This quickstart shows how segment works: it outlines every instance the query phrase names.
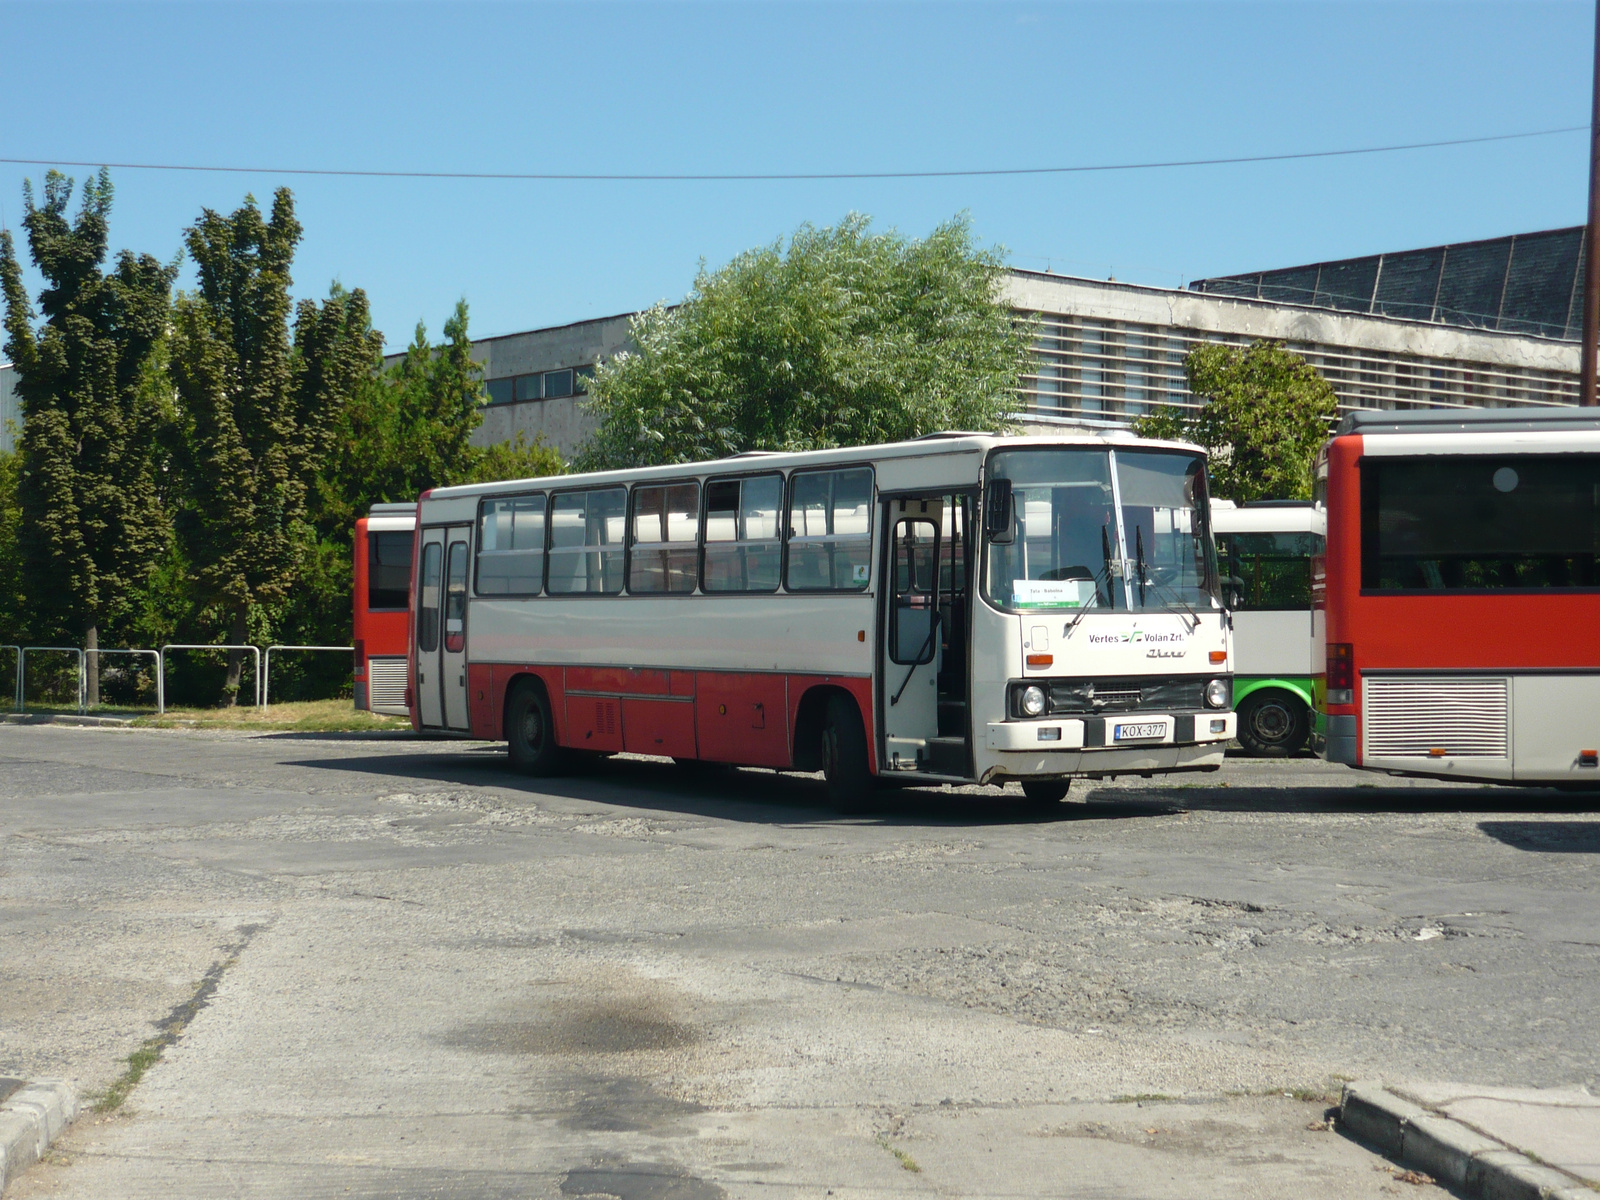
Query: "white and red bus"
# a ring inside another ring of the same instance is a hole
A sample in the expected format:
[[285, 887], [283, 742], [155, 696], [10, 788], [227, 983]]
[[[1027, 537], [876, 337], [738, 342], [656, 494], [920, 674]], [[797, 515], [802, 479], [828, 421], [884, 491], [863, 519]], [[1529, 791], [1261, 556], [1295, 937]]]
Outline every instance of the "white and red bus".
[[1316, 679], [1319, 730], [1328, 761], [1404, 774], [1535, 784], [1600, 784], [1600, 412], [1565, 408], [1466, 411], [1358, 412], [1346, 416], [1316, 462], [1317, 490], [1327, 520], [1326, 566], [1313, 577], [1313, 638], [1324, 673]]
[[436, 489], [420, 498], [410, 692], [415, 727], [508, 741], [512, 762], [537, 775], [557, 771], [576, 754], [629, 753], [823, 773], [836, 802], [858, 804], [877, 777], [912, 783], [1019, 782], [1034, 800], [1061, 799], [1072, 777], [1216, 768], [1233, 733], [1228, 622], [1218, 588], [1202, 450], [1115, 434], [1045, 439], [946, 434], [901, 444], [801, 453], [751, 453], [716, 462]]
[[354, 547], [353, 626], [355, 708], [403, 716], [409, 713], [406, 694], [409, 628], [409, 594], [416, 523], [416, 503], [378, 503], [355, 523]]

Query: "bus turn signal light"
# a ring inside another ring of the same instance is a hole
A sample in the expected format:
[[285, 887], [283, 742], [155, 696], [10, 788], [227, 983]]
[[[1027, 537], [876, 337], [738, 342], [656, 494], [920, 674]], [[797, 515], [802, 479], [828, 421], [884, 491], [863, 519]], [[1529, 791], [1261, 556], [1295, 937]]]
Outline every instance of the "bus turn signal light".
[[1600, 751], [1592, 749], [1585, 749], [1579, 751], [1578, 760], [1578, 767], [1594, 769], [1600, 766]]
[[1209, 660], [1211, 664], [1221, 664], [1225, 662], [1227, 657], [1226, 651], [1214, 650], [1209, 652]]
[[1041, 668], [1053, 666], [1053, 654], [1028, 654], [1026, 657], [1026, 663], [1029, 668]]

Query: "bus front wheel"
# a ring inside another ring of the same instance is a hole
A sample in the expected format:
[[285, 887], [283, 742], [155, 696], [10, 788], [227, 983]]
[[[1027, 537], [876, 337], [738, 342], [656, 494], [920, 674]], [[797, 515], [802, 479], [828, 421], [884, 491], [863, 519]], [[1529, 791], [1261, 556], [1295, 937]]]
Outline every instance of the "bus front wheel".
[[1238, 712], [1238, 739], [1247, 752], [1257, 757], [1286, 757], [1297, 753], [1305, 746], [1309, 733], [1309, 713], [1304, 703], [1290, 693], [1276, 690], [1265, 690], [1253, 693], [1240, 704]]
[[1022, 791], [1029, 802], [1042, 805], [1058, 803], [1065, 799], [1070, 789], [1071, 783], [1070, 779], [1030, 779], [1021, 782]]
[[536, 776], [558, 775], [564, 767], [566, 756], [557, 742], [550, 704], [543, 688], [536, 681], [528, 680], [515, 687], [507, 708], [506, 727], [510, 761], [519, 771]]
[[865, 806], [872, 791], [872, 778], [868, 767], [866, 735], [860, 714], [852, 700], [836, 694], [828, 699], [822, 732], [822, 764], [829, 800], [842, 812], [857, 812]]

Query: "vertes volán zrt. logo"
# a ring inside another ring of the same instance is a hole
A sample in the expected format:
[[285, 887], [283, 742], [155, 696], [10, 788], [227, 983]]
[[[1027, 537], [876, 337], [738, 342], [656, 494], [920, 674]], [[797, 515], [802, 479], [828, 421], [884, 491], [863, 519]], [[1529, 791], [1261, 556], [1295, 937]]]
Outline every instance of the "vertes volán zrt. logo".
[[1110, 646], [1122, 646], [1136, 643], [1143, 646], [1147, 658], [1183, 658], [1187, 652], [1188, 632], [1183, 630], [1163, 631], [1141, 629], [1136, 623], [1127, 630], [1091, 633], [1088, 640], [1091, 645]]

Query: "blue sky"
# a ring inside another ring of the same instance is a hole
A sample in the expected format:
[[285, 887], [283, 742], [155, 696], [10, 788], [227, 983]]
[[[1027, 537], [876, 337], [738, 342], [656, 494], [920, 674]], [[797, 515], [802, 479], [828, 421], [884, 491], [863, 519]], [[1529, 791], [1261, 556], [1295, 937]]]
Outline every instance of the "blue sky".
[[[662, 173], [881, 171], [1043, 166], [1292, 152], [1489, 135], [1584, 124], [1589, 113], [1594, 7], [1586, 3], [1121, 2], [1117, 3], [156, 4], [0, 3], [0, 157], [379, 170]], [[280, 183], [293, 187], [306, 234], [295, 268], [297, 295], [324, 295], [331, 280], [365, 288], [392, 349], [403, 345], [420, 317], [436, 335], [457, 296], [469, 300], [475, 336], [597, 317], [683, 296], [702, 257], [713, 266], [808, 222], [827, 225], [853, 209], [914, 236], [965, 210], [982, 242], [1005, 245], [1015, 266], [1173, 286], [1198, 277], [1580, 223], [1585, 219], [1586, 138], [1580, 133], [1487, 145], [1302, 162], [1086, 175], [932, 180], [704, 183], [423, 181], [114, 171], [113, 245], [172, 257], [202, 206], [231, 211], [250, 190], [265, 203]], [[40, 182], [45, 168], [0, 165], [0, 217], [16, 231], [24, 176]]]

